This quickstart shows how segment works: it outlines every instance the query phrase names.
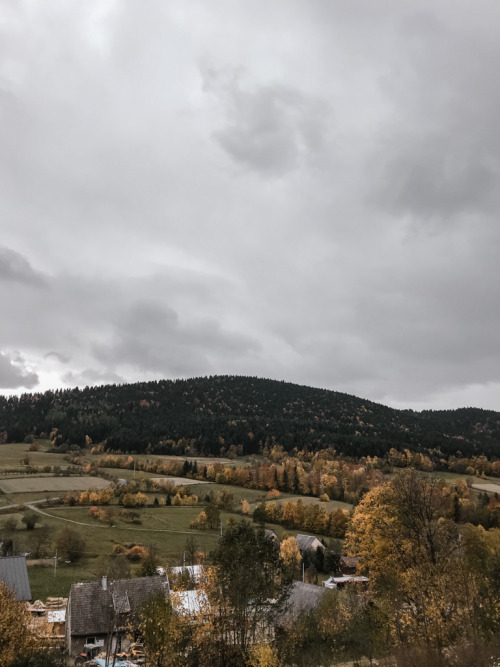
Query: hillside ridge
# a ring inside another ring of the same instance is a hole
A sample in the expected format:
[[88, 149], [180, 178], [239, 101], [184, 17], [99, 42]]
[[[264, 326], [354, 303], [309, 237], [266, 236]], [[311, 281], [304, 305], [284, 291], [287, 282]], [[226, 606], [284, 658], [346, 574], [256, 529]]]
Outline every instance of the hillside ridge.
[[210, 455], [245, 454], [259, 453], [266, 447], [280, 445], [287, 451], [299, 450], [317, 451], [331, 446], [346, 456], [383, 455], [392, 447], [425, 451], [438, 450], [447, 456], [451, 454], [499, 456], [500, 452], [500, 413], [479, 408], [461, 408], [454, 410], [400, 410], [341, 392], [249, 376], [222, 375], [188, 379], [152, 381], [55, 390], [9, 397], [0, 396], [0, 441], [17, 442], [29, 436], [51, 436], [55, 445], [105, 442], [107, 449], [121, 451]]

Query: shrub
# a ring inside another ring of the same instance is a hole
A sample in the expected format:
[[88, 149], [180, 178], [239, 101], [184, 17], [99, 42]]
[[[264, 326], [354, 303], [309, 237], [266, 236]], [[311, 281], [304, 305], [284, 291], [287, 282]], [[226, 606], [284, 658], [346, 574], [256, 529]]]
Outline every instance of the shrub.
[[29, 510], [24, 513], [24, 514], [22, 518], [22, 522], [26, 525], [26, 530], [32, 530], [34, 529], [38, 519], [38, 515], [34, 512], [33, 512]]

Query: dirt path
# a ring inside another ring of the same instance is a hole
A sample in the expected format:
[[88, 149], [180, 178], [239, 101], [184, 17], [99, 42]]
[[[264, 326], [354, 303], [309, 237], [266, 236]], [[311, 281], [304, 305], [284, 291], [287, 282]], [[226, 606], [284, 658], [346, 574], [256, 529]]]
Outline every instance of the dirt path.
[[[36, 508], [30, 506], [37, 504], [46, 503], [48, 499], [44, 498], [39, 500], [30, 501], [27, 503], [18, 503], [4, 506], [0, 506], [0, 510], [12, 509], [21, 507], [26, 506], [24, 507], [29, 507], [37, 512]], [[60, 500], [59, 496], [54, 498], [50, 498], [48, 502], [55, 502]]]

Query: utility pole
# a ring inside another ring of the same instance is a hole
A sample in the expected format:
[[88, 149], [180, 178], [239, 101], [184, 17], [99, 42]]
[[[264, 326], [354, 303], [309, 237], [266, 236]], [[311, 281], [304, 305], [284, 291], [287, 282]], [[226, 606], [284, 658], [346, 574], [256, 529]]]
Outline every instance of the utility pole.
[[54, 580], [56, 576], [57, 560], [57, 548], [56, 551], [54, 558]]

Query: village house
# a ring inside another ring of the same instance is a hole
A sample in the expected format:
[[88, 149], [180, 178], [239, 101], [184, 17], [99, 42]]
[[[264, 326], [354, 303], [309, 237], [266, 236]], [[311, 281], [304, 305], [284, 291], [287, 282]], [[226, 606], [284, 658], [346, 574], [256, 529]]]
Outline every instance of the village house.
[[271, 539], [278, 545], [282, 544], [281, 543], [280, 539], [274, 530], [268, 529], [264, 529], [264, 533], [267, 538]]
[[303, 553], [309, 550], [315, 550], [319, 548], [326, 549], [320, 540], [313, 536], [298, 534], [296, 538], [300, 552]]
[[340, 569], [343, 575], [355, 575], [357, 571], [357, 567], [360, 559], [357, 557], [342, 555], [340, 559]]
[[71, 656], [87, 652], [86, 646], [98, 647], [105, 652], [110, 641], [110, 651], [126, 651], [128, 642], [128, 635], [137, 628], [139, 621], [139, 613], [142, 606], [147, 600], [159, 594], [167, 596], [170, 591], [167, 577], [156, 576], [109, 581], [104, 576], [101, 581], [96, 581], [73, 584], [70, 590], [66, 618], [66, 649]]

